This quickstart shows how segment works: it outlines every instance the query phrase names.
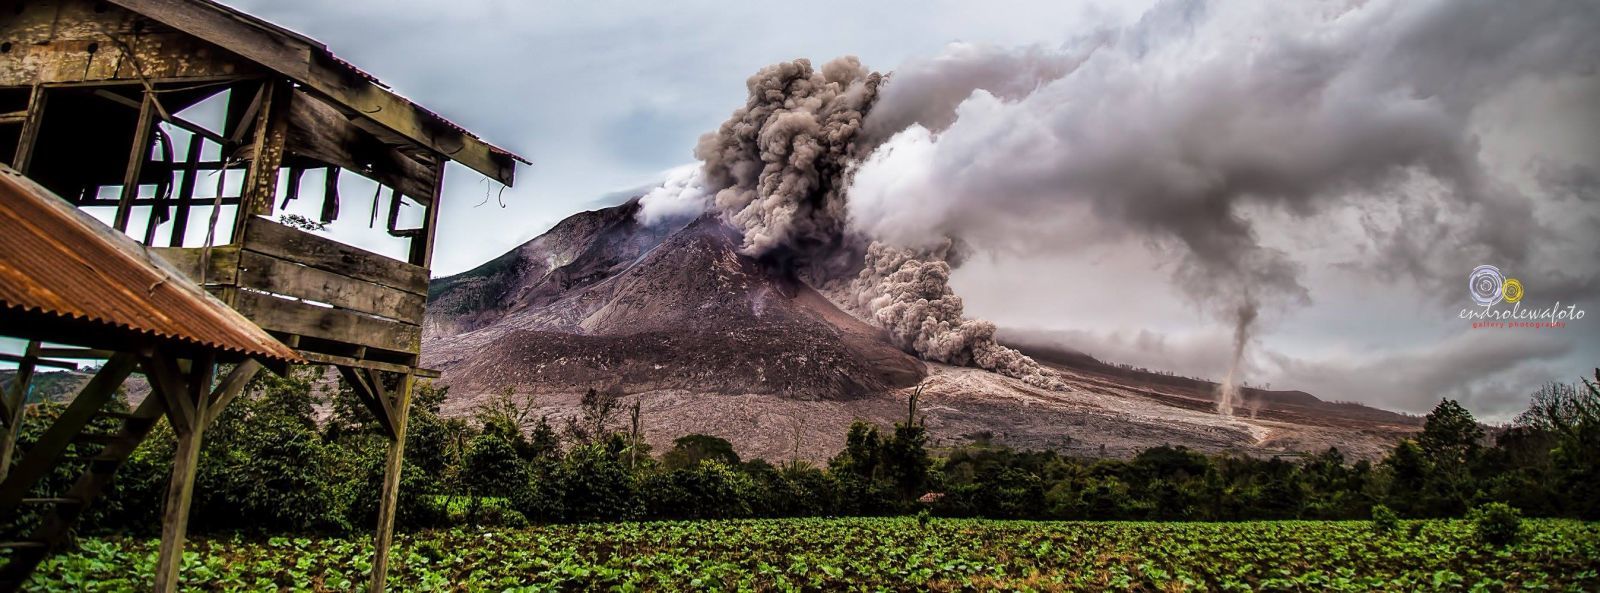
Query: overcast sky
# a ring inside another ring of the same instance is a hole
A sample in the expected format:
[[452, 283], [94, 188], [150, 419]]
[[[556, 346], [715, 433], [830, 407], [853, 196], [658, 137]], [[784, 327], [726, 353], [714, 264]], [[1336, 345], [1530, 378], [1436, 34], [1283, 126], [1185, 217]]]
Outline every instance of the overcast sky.
[[[766, 64], [803, 57], [818, 63], [848, 53], [880, 72], [939, 53], [951, 43], [1057, 46], [1101, 28], [1127, 26], [1148, 8], [1142, 2], [680, 2], [648, 3], [497, 0], [230, 0], [230, 4], [315, 38], [396, 89], [491, 141], [533, 160], [502, 195], [474, 172], [455, 165], [449, 173], [435, 274], [462, 272], [531, 238], [573, 212], [614, 204], [634, 188], [653, 183], [665, 169], [691, 162], [695, 141], [745, 101], [744, 79]], [[1456, 316], [1467, 303], [1465, 267], [1455, 290], [1362, 265], [1373, 220], [1372, 211], [1324, 212], [1315, 220], [1264, 224], [1291, 214], [1265, 208], [1254, 216], [1264, 245], [1296, 255], [1310, 302], [1266, 313], [1248, 356], [1250, 383], [1304, 389], [1326, 399], [1355, 400], [1409, 412], [1425, 412], [1441, 396], [1458, 398], [1484, 418], [1504, 420], [1524, 406], [1527, 393], [1546, 380], [1572, 381], [1600, 363], [1600, 296], [1595, 293], [1594, 241], [1571, 242], [1566, 277], [1525, 278], [1529, 304], [1575, 303], [1590, 315], [1560, 330], [1476, 331]], [[956, 272], [954, 284], [967, 301], [969, 315], [989, 318], [1004, 326], [1058, 331], [1065, 341], [1105, 358], [1211, 378], [1225, 372], [1231, 329], [1172, 286], [1174, 260], [1135, 240], [1111, 240], [1069, 250], [989, 250]], [[1529, 105], [1541, 113], [1593, 112], [1600, 90], [1592, 66], [1587, 77], [1558, 79], [1559, 88], [1506, 89], [1474, 117], [1487, 157], [1515, 179], [1555, 169], [1531, 167], [1540, 144], [1555, 143], [1564, 155], [1572, 207], [1534, 212], [1563, 238], [1600, 223], [1595, 211], [1600, 132], [1559, 119], [1520, 118], [1518, 106]], [[1395, 217], [1436, 216], [1437, 210], [1395, 213]], [[1539, 273], [1559, 275], [1557, 266], [1545, 266]], [[1472, 30], [1446, 36], [1471, 40]]]

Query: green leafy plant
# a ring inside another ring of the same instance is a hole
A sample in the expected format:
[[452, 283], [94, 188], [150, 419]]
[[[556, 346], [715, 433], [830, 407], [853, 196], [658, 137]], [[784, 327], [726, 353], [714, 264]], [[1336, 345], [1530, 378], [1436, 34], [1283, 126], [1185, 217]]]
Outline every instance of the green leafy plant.
[[1467, 517], [1480, 541], [1493, 545], [1502, 546], [1512, 543], [1518, 538], [1521, 528], [1522, 519], [1520, 510], [1503, 503], [1488, 503], [1474, 508]]
[[1378, 533], [1386, 535], [1390, 534], [1397, 530], [1399, 525], [1399, 518], [1394, 512], [1386, 506], [1380, 504], [1372, 507], [1371, 513], [1373, 529]]

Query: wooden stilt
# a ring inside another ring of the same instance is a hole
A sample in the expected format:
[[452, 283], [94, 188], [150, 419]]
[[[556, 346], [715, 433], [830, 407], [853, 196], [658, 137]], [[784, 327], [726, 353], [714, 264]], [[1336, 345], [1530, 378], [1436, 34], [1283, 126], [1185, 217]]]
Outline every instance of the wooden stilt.
[[[385, 588], [388, 557], [393, 535], [393, 529], [403, 462], [407, 420], [414, 382], [414, 374], [405, 373], [391, 407], [395, 415], [392, 419], [394, 434], [388, 448], [385, 467], [385, 476], [380, 500], [378, 524], [375, 540], [375, 555], [372, 565], [370, 588], [371, 593], [381, 593]], [[378, 398], [387, 397], [382, 392], [382, 384], [374, 372], [372, 380]]]
[[173, 467], [162, 516], [163, 525], [154, 588], [159, 593], [168, 593], [177, 591], [180, 579], [179, 575], [196, 470], [205, 426], [207, 395], [210, 390], [215, 364], [208, 356], [193, 361], [188, 374], [180, 373], [176, 360], [158, 354], [145, 358], [144, 365], [155, 392], [151, 395], [164, 397], [169, 418], [177, 438]]
[[155, 591], [165, 593], [177, 590], [180, 578], [179, 571], [186, 534], [187, 521], [192, 497], [193, 485], [201, 443], [202, 430], [197, 427], [178, 432], [172, 473], [164, 506], [158, 565], [155, 576]]

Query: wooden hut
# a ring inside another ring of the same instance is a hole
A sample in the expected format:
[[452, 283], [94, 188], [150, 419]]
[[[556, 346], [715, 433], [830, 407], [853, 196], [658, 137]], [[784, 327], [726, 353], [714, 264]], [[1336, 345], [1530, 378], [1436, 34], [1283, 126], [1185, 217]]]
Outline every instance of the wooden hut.
[[[201, 433], [264, 363], [278, 367], [303, 360], [294, 351], [210, 295], [134, 241], [114, 231], [9, 168], [0, 166], [0, 335], [28, 341], [10, 388], [0, 398], [0, 419], [5, 426], [3, 445], [7, 459], [23, 417], [30, 378], [38, 366], [64, 366], [62, 359], [105, 359], [103, 365], [0, 482], [0, 516], [14, 518], [22, 505], [44, 505], [44, 520], [27, 539], [2, 543], [10, 556], [0, 574], [0, 587], [17, 590], [50, 550], [63, 542], [80, 515], [100, 495], [118, 469], [161, 417], [168, 418], [178, 439], [164, 519], [157, 587], [171, 589], [176, 581]], [[100, 446], [69, 490], [43, 497], [29, 496], [75, 442]], [[132, 413], [116, 412], [107, 407], [116, 391], [134, 371], [143, 371], [152, 391]], [[111, 435], [97, 435], [85, 430], [96, 417], [116, 418], [122, 428]], [[231, 365], [219, 384], [215, 375], [222, 364]]]
[[[445, 166], [453, 160], [500, 184], [511, 185], [518, 158], [402, 97], [313, 40], [209, 0], [12, 0], [0, 6], [0, 159], [74, 207], [96, 211], [112, 228], [134, 239], [309, 362], [334, 366], [377, 418], [391, 440], [380, 512], [371, 589], [383, 589], [413, 379], [438, 374], [418, 367], [421, 327]], [[354, 216], [406, 247], [392, 257], [357, 248], [320, 226]], [[341, 181], [359, 177], [370, 183], [374, 193], [358, 212], [346, 196], [341, 209]], [[209, 105], [221, 123], [209, 125], [183, 114]], [[284, 218], [282, 209], [312, 205], [313, 217]], [[176, 582], [158, 574], [158, 582], [168, 591]]]

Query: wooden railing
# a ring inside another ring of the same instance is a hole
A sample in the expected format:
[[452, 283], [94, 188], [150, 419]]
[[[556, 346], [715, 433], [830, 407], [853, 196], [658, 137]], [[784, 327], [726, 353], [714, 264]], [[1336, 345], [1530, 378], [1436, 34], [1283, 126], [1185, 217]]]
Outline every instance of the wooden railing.
[[201, 248], [162, 248], [152, 249], [248, 318], [269, 331], [409, 354], [418, 354], [428, 279], [426, 268], [369, 252], [254, 216], [246, 224], [243, 243], [211, 248], [206, 273], [201, 276]]

